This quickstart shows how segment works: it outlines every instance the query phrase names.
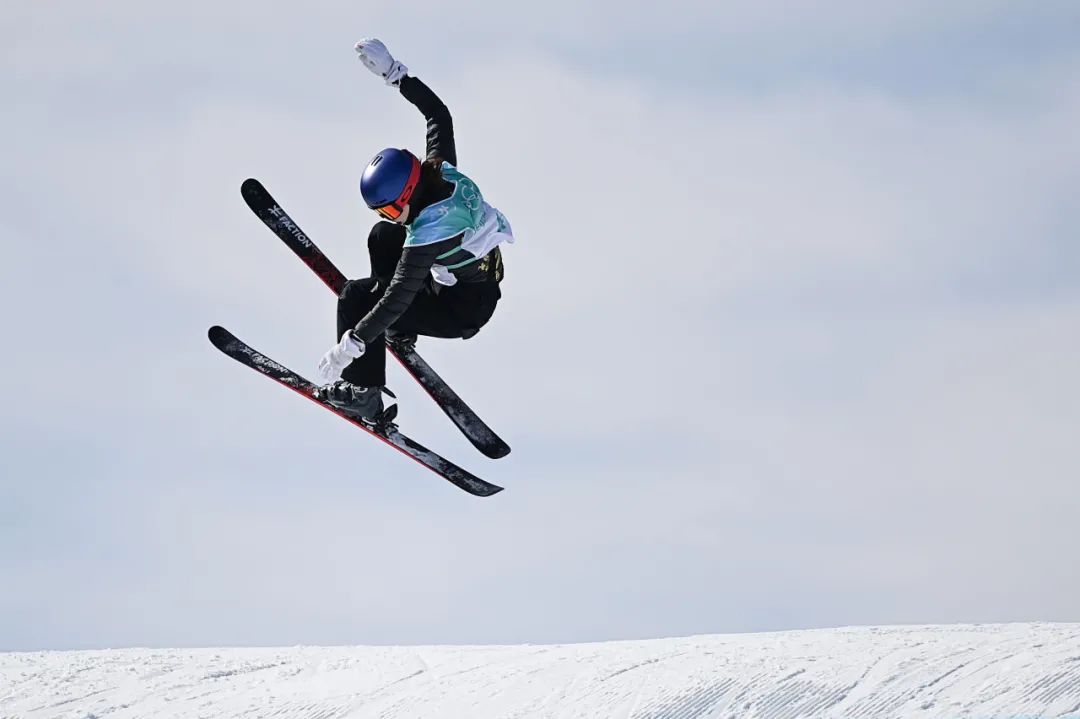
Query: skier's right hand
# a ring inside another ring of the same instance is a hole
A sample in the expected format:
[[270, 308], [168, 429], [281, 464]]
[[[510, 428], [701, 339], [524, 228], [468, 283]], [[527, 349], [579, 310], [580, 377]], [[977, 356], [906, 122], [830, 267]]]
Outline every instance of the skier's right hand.
[[382, 41], [372, 38], [365, 38], [356, 43], [354, 47], [364, 65], [372, 72], [382, 77], [388, 85], [397, 86], [400, 81], [408, 72], [408, 68], [394, 59]]
[[352, 331], [346, 331], [339, 342], [326, 353], [318, 364], [317, 373], [320, 380], [327, 384], [339, 379], [343, 370], [354, 360], [363, 355], [365, 351], [365, 343], [354, 336]]

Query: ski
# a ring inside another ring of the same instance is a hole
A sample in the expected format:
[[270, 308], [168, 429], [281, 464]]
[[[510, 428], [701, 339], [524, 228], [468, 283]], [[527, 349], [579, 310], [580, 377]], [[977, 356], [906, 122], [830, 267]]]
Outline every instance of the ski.
[[402, 434], [394, 424], [371, 426], [350, 417], [329, 403], [321, 400], [314, 395], [316, 385], [249, 346], [220, 326], [213, 326], [208, 333], [211, 343], [226, 355], [320, 405], [398, 450], [463, 490], [475, 496], [484, 497], [500, 492], [503, 488], [485, 481], [475, 476]]
[[[388, 342], [387, 349], [426, 391], [468, 440], [481, 452], [491, 458], [500, 458], [509, 454], [510, 448], [453, 390], [410, 345]], [[257, 179], [247, 179], [242, 183], [241, 192], [247, 205], [327, 286], [336, 295], [340, 294], [347, 280], [345, 276], [299, 227]]]

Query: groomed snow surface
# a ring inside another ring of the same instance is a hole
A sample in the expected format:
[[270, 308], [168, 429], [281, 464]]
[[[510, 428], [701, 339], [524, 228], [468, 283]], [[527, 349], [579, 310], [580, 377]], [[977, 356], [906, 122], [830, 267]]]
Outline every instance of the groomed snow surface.
[[566, 718], [672, 719], [744, 717], [778, 719], [805, 717], [979, 717], [1080, 717], [1080, 624], [1012, 624], [967, 626], [857, 628], [550, 646], [428, 647], [303, 647], [276, 649], [120, 650], [0, 654], [0, 717], [126, 718], [131, 717], [260, 717], [317, 719], [446, 717], [455, 719]]

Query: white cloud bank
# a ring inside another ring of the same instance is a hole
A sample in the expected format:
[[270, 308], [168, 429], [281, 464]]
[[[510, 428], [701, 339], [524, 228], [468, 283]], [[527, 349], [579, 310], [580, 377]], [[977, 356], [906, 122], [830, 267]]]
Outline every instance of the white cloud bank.
[[[556, 641], [854, 623], [1072, 619], [1080, 577], [1056, 558], [1076, 541], [1077, 338], [1079, 63], [1074, 51], [1040, 54], [1000, 41], [967, 87], [941, 87], [925, 69], [913, 69], [904, 87], [935, 86], [930, 95], [902, 91], [836, 71], [837, 42], [846, 69], [911, 42], [949, 55], [949, 38], [982, 19], [989, 31], [1022, 20], [1049, 36], [1067, 8], [1013, 11], [1001, 4], [893, 7], [835, 4], [808, 19], [746, 5], [694, 5], [657, 23], [643, 6], [556, 23], [540, 5], [511, 18], [461, 6], [478, 39], [450, 50], [395, 16], [319, 4], [304, 12], [236, 4], [211, 23], [210, 5], [103, 11], [73, 4], [5, 9], [23, 31], [4, 52], [9, 174], [3, 179], [0, 308], [8, 336], [0, 420], [0, 567], [14, 589], [0, 595], [0, 647], [264, 643]], [[244, 209], [236, 188], [248, 174], [262, 178], [318, 242], [352, 274], [362, 273], [367, 217], [354, 189], [361, 164], [382, 145], [420, 143], [421, 119], [348, 56], [352, 39], [378, 33], [445, 98], [456, 116], [462, 164], [512, 220], [521, 242], [507, 252], [506, 298], [490, 328], [469, 343], [429, 343], [424, 352], [516, 447], [507, 461], [480, 463], [416, 389], [401, 382], [405, 426], [423, 440], [510, 489], [487, 503], [470, 502], [258, 378], [245, 376], [205, 344], [205, 326], [220, 321], [274, 357], [307, 371], [332, 335], [332, 298]], [[648, 38], [677, 39], [696, 59], [687, 76], [658, 81]], [[763, 63], [774, 81], [756, 85]]]

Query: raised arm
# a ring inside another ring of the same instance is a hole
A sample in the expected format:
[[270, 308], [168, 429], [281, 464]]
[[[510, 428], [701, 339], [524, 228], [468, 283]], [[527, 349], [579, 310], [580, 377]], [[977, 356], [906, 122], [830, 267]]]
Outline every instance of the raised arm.
[[408, 75], [408, 68], [400, 62], [396, 61], [381, 41], [373, 38], [365, 38], [354, 45], [359, 58], [370, 71], [383, 78], [388, 85], [398, 87], [401, 94], [421, 111], [427, 121], [427, 139], [426, 156], [428, 160], [441, 159], [453, 165], [457, 164], [456, 150], [453, 133], [452, 118], [446, 106], [430, 88], [417, 78]]
[[421, 111], [427, 122], [426, 147], [426, 158], [430, 160], [438, 158], [457, 166], [457, 160], [452, 118], [447, 107], [440, 99], [425, 83], [414, 77], [406, 75], [399, 81], [399, 90], [404, 97]]
[[[442, 159], [456, 166], [457, 160], [451, 115], [445, 105], [431, 89], [419, 79], [408, 75], [408, 68], [393, 58], [382, 42], [376, 39], [363, 39], [354, 46], [360, 59], [369, 70], [383, 78], [388, 85], [398, 87], [401, 94], [422, 112], [427, 122], [426, 159]], [[408, 308], [417, 294], [425, 287], [431, 270], [439, 256], [459, 246], [460, 236], [433, 244], [404, 248], [393, 277], [378, 303], [353, 329], [352, 334], [365, 343], [371, 342], [383, 334]]]

